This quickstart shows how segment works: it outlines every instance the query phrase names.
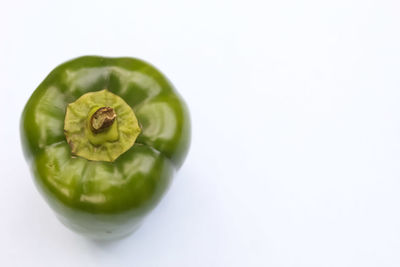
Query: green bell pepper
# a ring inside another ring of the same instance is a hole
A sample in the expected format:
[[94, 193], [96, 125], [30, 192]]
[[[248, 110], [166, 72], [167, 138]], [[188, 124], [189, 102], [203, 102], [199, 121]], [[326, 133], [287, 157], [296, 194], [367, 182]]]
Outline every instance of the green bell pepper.
[[85, 56], [67, 62], [54, 69], [32, 94], [23, 112], [21, 122], [21, 138], [25, 157], [30, 165], [36, 186], [62, 223], [74, 231], [96, 239], [106, 239], [122, 237], [132, 232], [140, 225], [144, 218], [158, 203], [168, 188], [175, 171], [179, 169], [185, 159], [190, 143], [190, 120], [187, 107], [172, 85], [162, 73], [149, 64], [141, 60], [132, 58], [109, 58], [94, 56]]

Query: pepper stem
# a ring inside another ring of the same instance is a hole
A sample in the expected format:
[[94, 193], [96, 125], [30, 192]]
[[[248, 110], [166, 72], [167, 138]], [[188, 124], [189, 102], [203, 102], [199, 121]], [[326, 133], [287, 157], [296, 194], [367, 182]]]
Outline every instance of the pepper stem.
[[92, 132], [96, 134], [104, 131], [110, 127], [111, 127], [117, 115], [116, 114], [113, 108], [109, 107], [101, 107], [94, 112], [90, 119], [90, 127]]

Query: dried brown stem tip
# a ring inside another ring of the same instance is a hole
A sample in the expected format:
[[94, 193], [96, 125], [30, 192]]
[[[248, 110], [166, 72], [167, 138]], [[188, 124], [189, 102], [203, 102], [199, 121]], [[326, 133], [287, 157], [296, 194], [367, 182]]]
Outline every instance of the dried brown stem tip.
[[91, 129], [93, 133], [99, 133], [106, 130], [107, 129], [112, 125], [116, 117], [116, 114], [113, 108], [109, 107], [101, 107], [92, 115], [90, 121]]

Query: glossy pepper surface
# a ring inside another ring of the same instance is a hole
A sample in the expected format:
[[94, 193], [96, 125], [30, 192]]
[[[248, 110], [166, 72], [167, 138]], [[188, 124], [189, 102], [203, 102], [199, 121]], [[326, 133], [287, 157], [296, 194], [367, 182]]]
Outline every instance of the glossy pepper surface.
[[61, 222], [73, 230], [95, 239], [117, 238], [130, 233], [140, 225], [143, 219], [157, 204], [168, 188], [175, 171], [179, 169], [187, 154], [190, 142], [190, 121], [188, 111], [184, 102], [164, 75], [151, 65], [141, 60], [132, 58], [109, 58], [93, 56], [85, 56], [67, 62], [54, 69], [32, 94], [23, 112], [21, 122], [21, 137], [25, 156], [31, 168], [37, 187]]

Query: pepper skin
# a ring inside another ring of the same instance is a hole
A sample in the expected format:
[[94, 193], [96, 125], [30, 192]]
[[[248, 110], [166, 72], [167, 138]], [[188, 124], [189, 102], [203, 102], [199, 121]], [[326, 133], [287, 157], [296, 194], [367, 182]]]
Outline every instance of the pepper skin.
[[[25, 107], [21, 120], [21, 139], [25, 156], [31, 168], [36, 186], [62, 223], [73, 230], [94, 239], [110, 239], [122, 237], [132, 232], [140, 225], [144, 218], [158, 203], [168, 188], [175, 172], [180, 168], [187, 154], [190, 143], [190, 120], [188, 111], [184, 102], [164, 75], [151, 65], [139, 59], [127, 58], [109, 58], [94, 56], [85, 56], [67, 62], [54, 69], [33, 93]], [[64, 123], [67, 106], [75, 101], [86, 93], [100, 91], [105, 89], [122, 98], [132, 109], [142, 130], [133, 145], [113, 162], [89, 160], [72, 154], [64, 132]]]

